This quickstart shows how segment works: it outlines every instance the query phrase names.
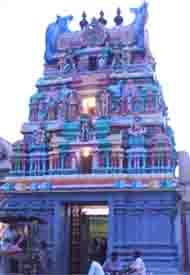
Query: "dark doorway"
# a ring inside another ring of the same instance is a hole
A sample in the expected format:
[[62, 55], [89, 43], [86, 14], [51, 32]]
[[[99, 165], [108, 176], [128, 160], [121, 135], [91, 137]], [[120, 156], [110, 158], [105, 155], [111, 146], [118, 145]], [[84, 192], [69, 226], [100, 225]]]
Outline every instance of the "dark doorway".
[[89, 257], [91, 253], [96, 253], [99, 259], [102, 264], [105, 260], [107, 248], [107, 241], [108, 209], [107, 205], [96, 205], [86, 206], [76, 205], [72, 205], [71, 208], [71, 251], [70, 256], [71, 270], [70, 274], [87, 274], [89, 266]]
[[80, 172], [83, 174], [88, 174], [92, 173], [92, 154], [88, 154], [90, 155], [85, 156], [87, 155], [81, 155], [81, 156], [80, 165], [81, 163]]
[[97, 57], [95, 56], [90, 56], [89, 58], [88, 69], [92, 71], [97, 70]]

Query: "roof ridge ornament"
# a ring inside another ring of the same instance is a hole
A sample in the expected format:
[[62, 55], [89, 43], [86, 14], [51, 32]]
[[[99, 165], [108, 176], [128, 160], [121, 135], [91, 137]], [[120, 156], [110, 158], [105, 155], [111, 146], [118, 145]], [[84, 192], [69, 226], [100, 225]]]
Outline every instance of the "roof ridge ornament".
[[116, 18], [115, 16], [114, 21], [116, 25], [117, 26], [118, 26], [122, 25], [123, 21], [123, 17], [121, 15], [121, 10], [118, 6], [116, 13]]
[[88, 26], [88, 21], [86, 20], [87, 16], [86, 12], [84, 10], [82, 14], [82, 19], [79, 24], [80, 24], [81, 29], [83, 29]]
[[107, 23], [107, 21], [104, 17], [104, 13], [101, 9], [100, 14], [100, 16], [98, 20], [102, 25], [106, 25]]

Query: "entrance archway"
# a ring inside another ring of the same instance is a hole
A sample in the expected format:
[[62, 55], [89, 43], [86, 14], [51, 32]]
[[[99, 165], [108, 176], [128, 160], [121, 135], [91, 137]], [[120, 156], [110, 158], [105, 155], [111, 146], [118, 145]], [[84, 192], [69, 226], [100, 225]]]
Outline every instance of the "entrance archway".
[[99, 258], [101, 263], [103, 263], [106, 257], [107, 243], [108, 221], [108, 207], [105, 205], [71, 205], [71, 245], [70, 243], [71, 250], [70, 255], [71, 263], [70, 274], [87, 274], [89, 266], [89, 257], [91, 253], [96, 253]]

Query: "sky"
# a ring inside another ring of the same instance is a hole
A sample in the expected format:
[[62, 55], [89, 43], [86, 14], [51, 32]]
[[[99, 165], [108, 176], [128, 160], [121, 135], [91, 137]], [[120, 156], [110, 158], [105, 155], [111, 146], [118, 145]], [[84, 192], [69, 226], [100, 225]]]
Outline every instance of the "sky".
[[[141, 0], [71, 0], [67, 1], [59, 0], [0, 0], [0, 33], [1, 37], [0, 42], [0, 136], [13, 143], [21, 137], [20, 131], [22, 123], [27, 121], [28, 117], [29, 107], [28, 109], [29, 98], [35, 91], [35, 84], [38, 78], [42, 76], [44, 60], [43, 59], [45, 44], [45, 32], [49, 23], [54, 22], [57, 14], [64, 15], [71, 14], [75, 17], [70, 28], [74, 30], [78, 28], [78, 23], [81, 19], [81, 14], [84, 9], [87, 13], [89, 21], [93, 16], [98, 17], [100, 9], [104, 11], [105, 17], [109, 22], [109, 26], [113, 26], [113, 20], [117, 7], [121, 8], [125, 24], [129, 23], [133, 19], [129, 13], [129, 8], [138, 5]], [[169, 109], [170, 124], [174, 130], [176, 139], [177, 150], [183, 150], [190, 151], [190, 96], [189, 81], [190, 77], [189, 73], [190, 53], [190, 32], [188, 28], [190, 25], [190, 17], [189, 10], [190, 4], [188, 0], [149, 0], [149, 20], [148, 25], [151, 50], [156, 60], [157, 64], [156, 74], [163, 88], [164, 96], [167, 105]]]

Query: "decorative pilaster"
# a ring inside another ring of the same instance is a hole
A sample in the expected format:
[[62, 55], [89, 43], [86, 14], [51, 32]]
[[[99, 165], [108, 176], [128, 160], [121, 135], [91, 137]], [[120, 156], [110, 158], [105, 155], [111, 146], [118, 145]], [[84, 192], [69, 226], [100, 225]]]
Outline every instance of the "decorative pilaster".
[[119, 201], [114, 201], [112, 202], [110, 215], [111, 215], [113, 225], [112, 226], [112, 250], [115, 247], [125, 246], [126, 245], [125, 240], [126, 239], [125, 236], [127, 231], [126, 214], [127, 216], [126, 208], [126, 204], [124, 200], [117, 200]]
[[181, 242], [181, 252], [182, 250], [181, 265], [182, 271], [190, 271], [190, 183], [186, 182], [185, 182], [180, 186], [179, 191], [181, 196], [181, 200], [179, 203], [180, 222]]
[[93, 162], [92, 167], [93, 165], [93, 170], [96, 170], [98, 166], [98, 159], [97, 152], [94, 152], [93, 155]]
[[120, 152], [119, 155], [119, 167], [122, 171], [123, 167], [123, 161], [124, 155], [123, 157], [123, 152]]
[[76, 168], [76, 158], [74, 154], [74, 152], [71, 156], [71, 169], [75, 170]]
[[60, 158], [61, 172], [64, 168], [64, 165], [65, 157], [64, 153], [61, 153]]
[[109, 168], [110, 164], [110, 152], [106, 152], [106, 168]]
[[64, 223], [65, 223], [64, 218], [65, 220], [65, 215], [64, 210], [65, 212], [64, 205], [59, 202], [57, 202], [55, 207], [54, 220], [54, 232], [55, 250], [55, 268], [54, 272], [56, 272], [56, 274], [63, 274], [64, 265], [63, 263], [63, 259], [62, 255], [66, 254], [65, 253], [66, 248], [65, 245], [67, 241], [65, 238]]

